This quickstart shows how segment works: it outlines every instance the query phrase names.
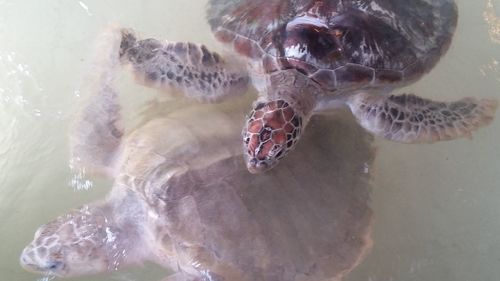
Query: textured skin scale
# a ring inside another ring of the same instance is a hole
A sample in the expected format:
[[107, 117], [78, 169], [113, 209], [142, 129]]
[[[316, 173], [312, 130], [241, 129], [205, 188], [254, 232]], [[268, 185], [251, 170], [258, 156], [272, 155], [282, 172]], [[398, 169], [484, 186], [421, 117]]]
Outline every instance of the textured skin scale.
[[248, 78], [245, 71], [232, 71], [229, 67], [217, 53], [211, 52], [204, 46], [191, 43], [179, 43], [163, 42], [153, 39], [138, 40], [131, 30], [123, 30], [120, 48], [120, 56], [122, 61], [131, 63], [137, 82], [156, 88], [168, 88], [183, 87], [190, 97], [207, 102], [215, 102], [234, 92], [243, 92], [248, 82]]
[[422, 143], [427, 142], [434, 142], [440, 140], [449, 140], [458, 137], [471, 137], [471, 132], [472, 128], [482, 126], [492, 121], [494, 116], [491, 114], [482, 114], [484, 113], [494, 112], [496, 105], [489, 100], [478, 101], [472, 98], [465, 98], [458, 101], [446, 103], [442, 102], [440, 103], [431, 101], [411, 94], [407, 95], [406, 94], [397, 96], [391, 95], [387, 101], [382, 102], [367, 94], [359, 94], [350, 99], [356, 99], [359, 106], [353, 109], [353, 114], [359, 118], [363, 127], [370, 127], [377, 134], [381, 135], [385, 138], [402, 142]]
[[302, 118], [294, 112], [290, 105], [283, 100], [277, 100], [267, 103], [260, 103], [253, 109], [247, 121], [247, 125], [243, 131], [243, 138], [248, 150], [246, 156], [252, 158], [247, 160], [255, 159], [261, 162], [253, 163], [251, 167], [255, 167], [255, 172], [271, 168], [277, 162], [271, 163], [266, 161], [268, 155], [272, 156], [279, 160], [285, 156], [285, 155], [296, 143], [301, 134]]
[[53, 221], [40, 227], [35, 234], [35, 240], [29, 246], [24, 249], [21, 259], [22, 264], [30, 263], [30, 271], [39, 272], [49, 275], [53, 272], [57, 272], [59, 276], [70, 276], [76, 272], [80, 275], [84, 275], [116, 270], [123, 264], [126, 258], [132, 265], [136, 260], [128, 258], [130, 254], [138, 260], [142, 258], [138, 251], [127, 252], [129, 248], [124, 244], [128, 241], [121, 238], [125, 236], [130, 240], [136, 239], [137, 231], [131, 228], [127, 229], [119, 229], [115, 226], [114, 215], [111, 211], [111, 206], [86, 206], [73, 210], [67, 214], [59, 217]]

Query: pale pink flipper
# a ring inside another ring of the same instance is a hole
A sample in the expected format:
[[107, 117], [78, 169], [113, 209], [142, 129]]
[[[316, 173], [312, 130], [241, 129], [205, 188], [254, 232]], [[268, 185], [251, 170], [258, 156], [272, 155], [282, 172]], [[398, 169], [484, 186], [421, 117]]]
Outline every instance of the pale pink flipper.
[[70, 149], [70, 160], [72, 168], [78, 172], [87, 172], [113, 175], [124, 129], [121, 123], [120, 106], [117, 92], [114, 88], [113, 82], [117, 72], [121, 66], [118, 53], [120, 46], [121, 32], [119, 28], [110, 27], [99, 36], [89, 72], [81, 88], [80, 95], [83, 100], [82, 105], [77, 111], [70, 129], [69, 143]]

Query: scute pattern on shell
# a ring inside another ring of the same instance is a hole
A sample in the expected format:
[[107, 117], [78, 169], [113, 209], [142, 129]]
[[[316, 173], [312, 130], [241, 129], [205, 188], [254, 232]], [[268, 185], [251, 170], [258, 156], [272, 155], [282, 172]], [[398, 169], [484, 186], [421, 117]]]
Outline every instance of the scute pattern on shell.
[[283, 43], [287, 24], [298, 17], [305, 16], [321, 19], [325, 24], [325, 36], [330, 36], [328, 32], [335, 30], [341, 44], [340, 55], [319, 57], [311, 55], [315, 52], [312, 48], [300, 51], [305, 54], [300, 60], [310, 66], [303, 67], [309, 75], [318, 70], [325, 69], [334, 70], [349, 63], [362, 65], [371, 68], [376, 72], [380, 70], [391, 71], [390, 78], [384, 82], [395, 82], [415, 80], [431, 69], [449, 46], [457, 22], [457, 11], [455, 3], [450, 0], [437, 1], [427, 0], [416, 0], [409, 3], [396, 0], [295, 0], [289, 1], [277, 0], [210, 0], [208, 14], [209, 23], [217, 38], [226, 43], [231, 43], [239, 53], [256, 60], [262, 59], [265, 54], [278, 58], [277, 64], [282, 68], [291, 68], [291, 66], [281, 63], [279, 58], [285, 56]]

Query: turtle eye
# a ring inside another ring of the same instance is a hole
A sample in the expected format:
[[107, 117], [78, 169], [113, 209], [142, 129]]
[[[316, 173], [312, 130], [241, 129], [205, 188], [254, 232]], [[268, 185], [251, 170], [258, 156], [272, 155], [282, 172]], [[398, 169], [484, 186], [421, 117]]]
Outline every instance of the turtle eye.
[[333, 28], [332, 33], [336, 38], [339, 38], [343, 36], [344, 32], [342, 30], [338, 29], [334, 29]]
[[278, 159], [281, 159], [283, 155], [283, 151], [285, 150], [280, 150], [276, 155], [277, 160]]
[[259, 102], [255, 105], [254, 110], [255, 111], [262, 109], [265, 105], [265, 103], [261, 102]]
[[51, 263], [50, 261], [46, 267], [49, 271], [54, 271], [58, 270], [63, 266], [62, 262], [56, 261], [51, 261]]

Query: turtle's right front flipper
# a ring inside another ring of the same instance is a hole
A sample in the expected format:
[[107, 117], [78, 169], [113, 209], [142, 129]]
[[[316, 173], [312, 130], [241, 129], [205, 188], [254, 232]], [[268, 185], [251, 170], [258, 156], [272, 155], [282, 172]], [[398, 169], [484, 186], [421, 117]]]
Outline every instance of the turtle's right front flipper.
[[138, 82], [147, 86], [162, 89], [177, 89], [183, 91], [186, 96], [205, 102], [214, 102], [229, 96], [235, 96], [245, 93], [248, 85], [248, 76], [244, 67], [239, 66], [236, 62], [227, 62], [216, 53], [210, 51], [204, 46], [191, 43], [171, 42], [163, 42], [153, 39], [138, 40], [130, 30], [123, 29], [120, 50], [120, 57], [123, 63], [131, 65]]
[[384, 96], [375, 95], [367, 93], [360, 93], [349, 98], [347, 103], [362, 126], [369, 131], [382, 137], [395, 141], [409, 143], [433, 142], [471, 136], [471, 132], [490, 123], [493, 119], [497, 106], [497, 100], [466, 98], [453, 102], [438, 102], [416, 96], [411, 94]]

